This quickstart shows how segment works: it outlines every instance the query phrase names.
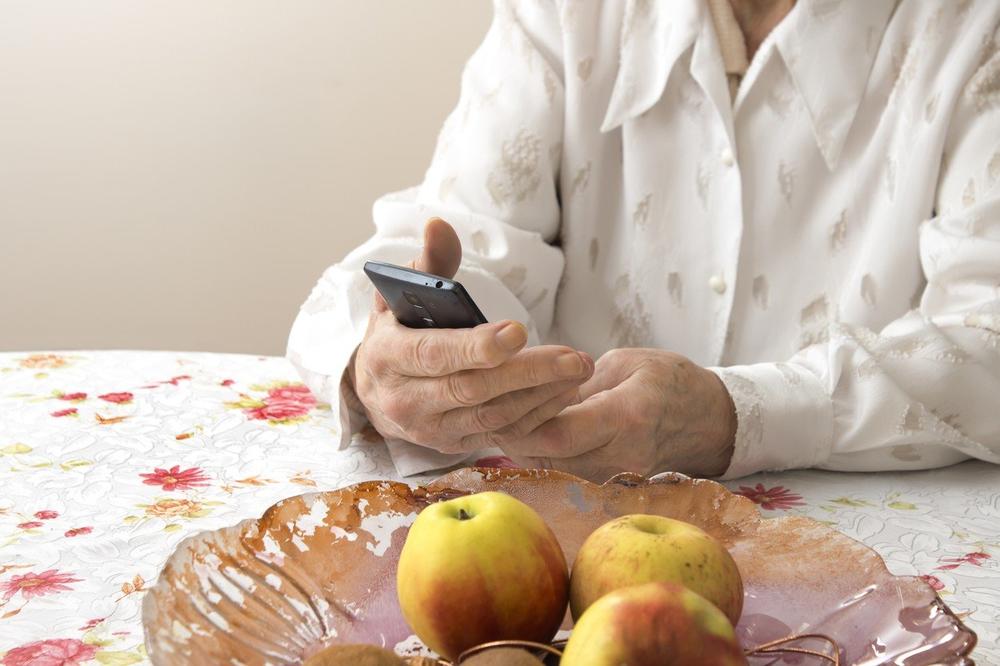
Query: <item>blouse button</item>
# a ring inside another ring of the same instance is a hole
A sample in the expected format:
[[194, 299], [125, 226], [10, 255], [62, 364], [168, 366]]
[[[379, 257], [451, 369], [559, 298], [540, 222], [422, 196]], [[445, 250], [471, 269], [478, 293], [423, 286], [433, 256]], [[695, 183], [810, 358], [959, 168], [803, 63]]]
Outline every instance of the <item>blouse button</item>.
[[709, 278], [708, 285], [712, 290], [721, 295], [726, 291], [727, 286], [724, 278], [720, 275], [713, 275]]
[[735, 160], [734, 156], [732, 152], [728, 147], [722, 151], [720, 157], [722, 164], [726, 167], [731, 167], [735, 165]]

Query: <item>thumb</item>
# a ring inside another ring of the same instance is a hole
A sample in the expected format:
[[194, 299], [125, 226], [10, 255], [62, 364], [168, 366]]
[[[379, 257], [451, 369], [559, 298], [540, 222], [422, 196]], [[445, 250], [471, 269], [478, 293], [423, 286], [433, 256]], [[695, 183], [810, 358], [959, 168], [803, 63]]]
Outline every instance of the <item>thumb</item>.
[[460, 240], [451, 225], [440, 218], [435, 217], [429, 220], [425, 226], [424, 233], [424, 245], [421, 255], [410, 265], [417, 270], [447, 278], [453, 278], [460, 266], [462, 255], [462, 249]]
[[[451, 225], [440, 218], [434, 217], [426, 223], [424, 231], [424, 243], [421, 255], [409, 264], [412, 269], [451, 279], [456, 274], [461, 262], [462, 254], [461, 242]], [[374, 306], [376, 314], [389, 310], [386, 302], [376, 289]]]

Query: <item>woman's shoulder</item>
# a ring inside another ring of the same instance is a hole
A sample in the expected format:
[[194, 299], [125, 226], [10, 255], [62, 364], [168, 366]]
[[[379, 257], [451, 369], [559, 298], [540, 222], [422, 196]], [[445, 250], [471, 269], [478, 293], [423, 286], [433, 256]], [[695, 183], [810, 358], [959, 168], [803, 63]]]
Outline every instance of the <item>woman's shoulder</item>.
[[[624, 20], [628, 15], [640, 20], [655, 20], [654, 2], [644, 0], [493, 0], [496, 26], [506, 34], [523, 33], [536, 45], [542, 46], [553, 63], [557, 62], [568, 71], [577, 68], [580, 60], [588, 58], [593, 60], [618, 59]], [[511, 39], [511, 45], [515, 47], [517, 39]]]

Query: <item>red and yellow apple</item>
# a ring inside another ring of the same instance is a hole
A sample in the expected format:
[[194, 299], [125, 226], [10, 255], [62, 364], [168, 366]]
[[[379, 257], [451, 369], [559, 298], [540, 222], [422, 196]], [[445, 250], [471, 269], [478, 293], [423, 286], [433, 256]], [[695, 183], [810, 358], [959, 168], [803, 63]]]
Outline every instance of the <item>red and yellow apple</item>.
[[432, 504], [421, 512], [410, 529], [399, 560], [397, 574], [398, 597], [404, 617], [416, 634], [429, 648], [452, 660], [472, 646], [495, 640], [516, 639], [547, 642], [555, 635], [565, 615], [568, 589], [568, 575], [565, 557], [552, 531], [532, 508], [512, 497], [498, 492], [486, 492]]
[[747, 664], [732, 625], [726, 616], [711, 602], [676, 583], [655, 582], [619, 589], [602, 597], [589, 606], [576, 623], [560, 662], [560, 666], [689, 666], [734, 666]]
[[715, 604], [734, 625], [738, 622], [743, 606], [743, 584], [737, 565], [725, 547], [712, 536], [692, 524], [660, 516], [640, 514], [632, 514], [609, 521], [593, 532], [581, 547], [572, 568], [570, 591], [570, 607], [574, 618], [580, 618], [589, 606], [604, 595], [620, 588], [651, 582], [661, 581], [679, 583]]

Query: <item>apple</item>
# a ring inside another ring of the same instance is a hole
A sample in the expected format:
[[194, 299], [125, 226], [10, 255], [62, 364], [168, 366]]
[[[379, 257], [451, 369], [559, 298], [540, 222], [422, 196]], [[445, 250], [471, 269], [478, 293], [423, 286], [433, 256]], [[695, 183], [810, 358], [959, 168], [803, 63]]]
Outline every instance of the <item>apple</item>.
[[678, 583], [692, 590], [716, 605], [734, 625], [739, 621], [744, 597], [742, 581], [737, 565], [725, 547], [708, 533], [689, 523], [656, 515], [632, 514], [609, 521], [593, 532], [582, 545], [573, 564], [570, 588], [570, 607], [574, 619], [579, 618], [590, 605], [605, 594], [620, 588], [650, 582], [665, 581]]
[[687, 666], [735, 666], [747, 663], [731, 623], [719, 608], [693, 591], [673, 582], [653, 582], [619, 589], [602, 597], [589, 606], [576, 623], [560, 662], [560, 666]]
[[410, 530], [400, 556], [397, 573], [397, 591], [404, 618], [427, 647], [454, 661], [467, 648], [490, 641], [512, 639], [548, 642], [557, 631], [565, 615], [568, 592], [568, 572], [564, 554], [552, 531], [532, 508], [514, 498], [500, 492], [485, 492], [428, 505], [418, 516]]

